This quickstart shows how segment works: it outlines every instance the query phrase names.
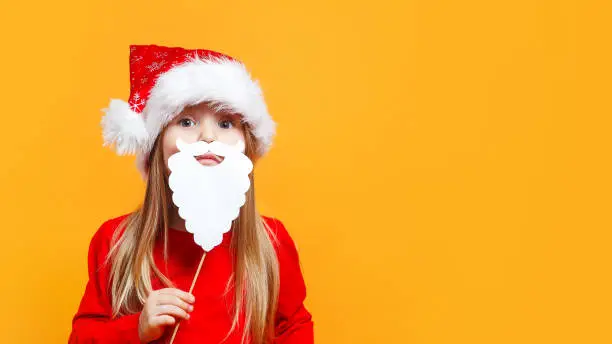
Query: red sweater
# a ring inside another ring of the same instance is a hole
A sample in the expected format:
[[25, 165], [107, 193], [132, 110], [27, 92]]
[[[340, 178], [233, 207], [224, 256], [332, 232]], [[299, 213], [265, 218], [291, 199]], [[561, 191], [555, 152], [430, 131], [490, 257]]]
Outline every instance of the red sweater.
[[[140, 312], [111, 319], [112, 311], [108, 283], [110, 267], [102, 264], [110, 248], [111, 237], [118, 225], [128, 214], [104, 222], [93, 236], [88, 250], [88, 266], [89, 278], [79, 308], [72, 321], [72, 331], [68, 340], [69, 344], [95, 343], [99, 344], [140, 343], [138, 335], [138, 324]], [[230, 329], [232, 318], [228, 307], [234, 300], [234, 289], [223, 296], [226, 284], [231, 275], [233, 265], [230, 255], [229, 245], [231, 238], [232, 230], [224, 235], [222, 243], [207, 253], [197, 281], [192, 293], [195, 297], [194, 309], [189, 320], [182, 320], [174, 341], [175, 344], [205, 343], [220, 343]], [[306, 296], [306, 290], [295, 245], [282, 223], [276, 219], [264, 217], [265, 221], [276, 234], [279, 243], [273, 241], [279, 261], [280, 286], [277, 315], [275, 322], [275, 344], [313, 344], [313, 323], [309, 311], [305, 308], [303, 303]], [[188, 292], [204, 250], [194, 242], [192, 233], [169, 229], [168, 240], [168, 255], [167, 270], [162, 256], [163, 240], [157, 240], [154, 250], [154, 257], [157, 267], [181, 290]], [[238, 329], [223, 343], [227, 344], [240, 343], [242, 332], [242, 320]], [[163, 337], [151, 343], [167, 343], [175, 326], [167, 326]], [[152, 285], [154, 290], [165, 288], [159, 280], [153, 276]]]

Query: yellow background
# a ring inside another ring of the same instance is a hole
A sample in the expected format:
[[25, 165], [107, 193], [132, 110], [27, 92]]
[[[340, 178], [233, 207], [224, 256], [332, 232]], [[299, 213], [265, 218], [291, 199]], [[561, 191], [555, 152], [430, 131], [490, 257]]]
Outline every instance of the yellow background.
[[259, 1], [74, 1], [4, 2], [0, 12], [2, 81], [1, 188], [2, 225], [0, 326], [4, 343], [65, 343], [86, 282], [86, 255], [90, 237], [104, 220], [131, 211], [142, 199], [143, 185], [130, 157], [121, 158], [101, 146], [100, 111], [111, 97], [128, 98], [128, 45], [149, 43], [220, 50], [243, 60], [262, 85], [271, 112], [279, 125], [274, 148], [256, 168], [258, 201], [262, 213], [284, 220], [298, 247], [308, 288], [307, 304], [314, 317], [317, 343], [611, 343], [611, 204], [610, 131], [611, 98], [610, 3], [589, 1], [331, 1], [313, 0], [300, 3]]

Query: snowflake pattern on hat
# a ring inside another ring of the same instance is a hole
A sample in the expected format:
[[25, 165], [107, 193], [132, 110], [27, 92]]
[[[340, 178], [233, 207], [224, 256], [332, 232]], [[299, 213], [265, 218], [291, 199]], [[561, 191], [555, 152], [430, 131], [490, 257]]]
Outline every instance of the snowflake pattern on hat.
[[137, 112], [142, 112], [145, 102], [143, 100], [148, 98], [150, 91], [155, 84], [156, 77], [170, 69], [194, 58], [208, 59], [212, 57], [232, 59], [230, 56], [214, 51], [198, 49], [193, 50], [189, 50], [181, 48], [171, 48], [152, 45], [132, 45], [130, 48], [130, 74], [131, 76], [129, 105]]

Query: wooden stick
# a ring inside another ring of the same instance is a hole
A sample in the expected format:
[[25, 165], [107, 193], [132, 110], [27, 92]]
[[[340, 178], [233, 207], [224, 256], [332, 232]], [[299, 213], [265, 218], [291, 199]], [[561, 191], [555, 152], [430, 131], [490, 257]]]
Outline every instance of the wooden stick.
[[[193, 280], [191, 286], [188, 293], [192, 293], [194, 287], [199, 274], [204, 261], [206, 255], [206, 251], [204, 251], [198, 267]], [[174, 329], [174, 331], [170, 341], [169, 344], [172, 344], [179, 328], [180, 324], [180, 319], [179, 321]]]

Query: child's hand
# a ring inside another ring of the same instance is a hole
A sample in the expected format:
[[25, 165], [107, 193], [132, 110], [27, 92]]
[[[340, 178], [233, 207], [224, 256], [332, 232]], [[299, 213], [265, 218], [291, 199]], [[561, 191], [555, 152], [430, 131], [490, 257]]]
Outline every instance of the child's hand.
[[193, 309], [194, 295], [175, 288], [165, 288], [157, 290], [150, 293], [143, 307], [139, 320], [138, 332], [141, 342], [146, 343], [160, 338], [163, 334], [165, 326], [174, 325], [177, 321], [177, 317], [185, 319], [189, 319], [189, 314]]

